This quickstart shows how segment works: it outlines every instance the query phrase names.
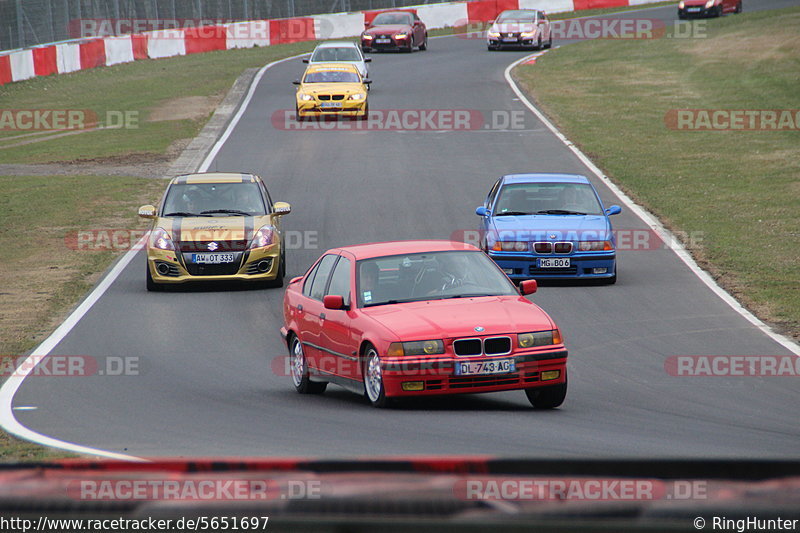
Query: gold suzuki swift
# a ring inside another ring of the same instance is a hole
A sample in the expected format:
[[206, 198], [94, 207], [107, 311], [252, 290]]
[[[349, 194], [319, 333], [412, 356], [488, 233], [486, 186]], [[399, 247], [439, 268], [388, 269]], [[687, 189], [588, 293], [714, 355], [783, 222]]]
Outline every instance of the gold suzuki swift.
[[285, 270], [285, 252], [281, 229], [281, 217], [291, 211], [290, 204], [283, 202], [273, 202], [262, 178], [251, 174], [229, 173], [202, 173], [184, 175], [173, 178], [169, 184], [159, 207], [146, 205], [139, 208], [138, 216], [154, 220], [146, 245], [147, 258], [146, 286], [149, 291], [162, 290], [166, 285], [205, 281], [252, 281], [275, 287], [282, 287]]

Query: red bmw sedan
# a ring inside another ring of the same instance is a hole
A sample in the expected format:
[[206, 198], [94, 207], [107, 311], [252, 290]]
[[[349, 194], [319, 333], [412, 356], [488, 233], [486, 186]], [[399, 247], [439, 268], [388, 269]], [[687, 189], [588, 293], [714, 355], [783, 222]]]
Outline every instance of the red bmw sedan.
[[361, 36], [361, 46], [363, 52], [387, 50], [397, 50], [411, 53], [415, 47], [422, 51], [427, 50], [428, 38], [426, 26], [415, 13], [407, 11], [392, 11], [377, 14], [371, 22], [367, 24], [365, 29]]
[[541, 308], [523, 296], [537, 291], [536, 280], [523, 281], [518, 289], [491, 259], [473, 245], [448, 241], [401, 241], [350, 246], [326, 251], [304, 276], [292, 279], [284, 293], [284, 326], [280, 329], [289, 350], [291, 375], [297, 392], [321, 394], [331, 382], [363, 395], [376, 407], [384, 407], [397, 398], [411, 396], [476, 393], [521, 389], [535, 408], [556, 408], [564, 401], [567, 389], [567, 354], [559, 328]]

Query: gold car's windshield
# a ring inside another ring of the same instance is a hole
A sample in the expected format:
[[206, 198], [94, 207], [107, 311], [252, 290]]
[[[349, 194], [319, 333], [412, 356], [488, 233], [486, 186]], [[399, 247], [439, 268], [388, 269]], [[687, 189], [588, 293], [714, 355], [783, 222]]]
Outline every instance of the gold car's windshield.
[[165, 197], [163, 212], [164, 216], [202, 216], [206, 215], [221, 216], [261, 216], [267, 213], [263, 199], [257, 183], [193, 183], [191, 184], [173, 184], [169, 189]]

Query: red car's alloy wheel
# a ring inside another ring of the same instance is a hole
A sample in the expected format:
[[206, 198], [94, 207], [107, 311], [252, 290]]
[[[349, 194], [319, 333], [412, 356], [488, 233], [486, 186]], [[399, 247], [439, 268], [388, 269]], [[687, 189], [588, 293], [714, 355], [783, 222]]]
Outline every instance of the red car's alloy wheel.
[[387, 400], [385, 396], [380, 358], [374, 347], [370, 346], [366, 351], [365, 357], [364, 376], [364, 381], [365, 393], [371, 404], [376, 407], [383, 407], [387, 405]]

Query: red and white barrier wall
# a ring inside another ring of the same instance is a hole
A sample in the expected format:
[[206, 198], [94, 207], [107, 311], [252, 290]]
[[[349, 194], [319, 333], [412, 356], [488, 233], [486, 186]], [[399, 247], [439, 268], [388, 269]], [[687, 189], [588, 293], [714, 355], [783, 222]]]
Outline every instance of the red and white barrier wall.
[[[128, 35], [86, 39], [81, 41], [43, 45], [27, 49], [5, 52], [0, 52], [0, 85], [32, 78], [118, 64], [146, 58], [155, 59], [203, 52], [314, 40], [355, 37], [359, 35], [367, 22], [382, 10], [329, 14], [287, 19], [249, 21], [215, 26], [161, 30]], [[429, 29], [464, 26], [493, 20], [499, 12], [508, 9], [538, 9], [551, 13], [654, 3], [661, 0], [473, 0], [469, 1], [421, 5], [402, 9], [416, 12]]]

